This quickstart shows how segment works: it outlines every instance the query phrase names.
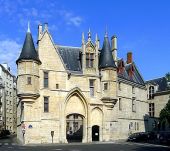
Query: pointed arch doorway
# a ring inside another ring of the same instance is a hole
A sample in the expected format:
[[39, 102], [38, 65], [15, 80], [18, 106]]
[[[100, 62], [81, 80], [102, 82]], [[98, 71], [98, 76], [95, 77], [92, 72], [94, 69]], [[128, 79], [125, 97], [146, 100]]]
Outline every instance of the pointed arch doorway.
[[66, 116], [66, 138], [68, 142], [82, 142], [83, 136], [83, 116], [81, 114], [73, 113], [75, 114], [70, 114]]

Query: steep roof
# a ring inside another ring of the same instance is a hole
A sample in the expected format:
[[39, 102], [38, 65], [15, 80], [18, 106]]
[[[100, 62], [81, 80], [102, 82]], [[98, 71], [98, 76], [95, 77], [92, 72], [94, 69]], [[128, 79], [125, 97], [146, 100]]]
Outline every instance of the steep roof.
[[21, 60], [35, 60], [39, 62], [40, 64], [41, 62], [39, 59], [37, 51], [36, 52], [35, 48], [31, 32], [29, 30], [26, 34], [26, 36], [22, 50], [20, 55], [16, 62], [17, 63]]
[[[135, 84], [145, 85], [145, 83], [136, 66], [134, 62], [129, 64], [125, 64], [123, 61], [124, 66], [121, 71], [120, 73], [118, 70], [118, 77], [132, 82], [137, 83]], [[121, 64], [123, 60], [121, 59], [122, 60], [118, 60], [118, 69], [119, 71], [120, 64]], [[130, 74], [130, 70], [134, 70], [132, 72], [132, 74]]]
[[99, 69], [110, 67], [112, 67], [116, 68], [115, 62], [114, 62], [112, 54], [109, 40], [107, 34], [106, 34], [104, 38], [103, 46], [100, 54], [99, 61]]
[[160, 77], [162, 78], [159, 78], [151, 80], [146, 81], [146, 83], [150, 83], [154, 85], [158, 85], [158, 90], [157, 91], [159, 92], [168, 90], [168, 88], [167, 79], [164, 77]]
[[82, 72], [81, 61], [81, 48], [79, 47], [62, 46], [57, 46], [58, 51], [63, 60], [64, 63], [68, 71], [69, 70], [71, 72]]

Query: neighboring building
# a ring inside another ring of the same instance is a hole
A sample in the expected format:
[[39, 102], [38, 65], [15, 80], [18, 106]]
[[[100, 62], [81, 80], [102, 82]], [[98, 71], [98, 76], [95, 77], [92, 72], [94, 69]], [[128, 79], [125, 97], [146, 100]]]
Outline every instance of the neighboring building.
[[10, 69], [7, 64], [0, 64], [0, 131], [4, 129], [11, 130], [9, 131], [13, 133], [15, 132], [16, 134], [16, 125], [17, 127], [16, 120], [16, 98], [16, 80], [15, 76], [11, 74]]
[[18, 139], [25, 144], [34, 143], [51, 143], [52, 141], [55, 143], [65, 143], [72, 141], [90, 142], [95, 141], [109, 141], [119, 139], [125, 139], [130, 133], [140, 131], [145, 131], [147, 121], [144, 117], [148, 114], [147, 91], [144, 81], [132, 59], [132, 53], [128, 53], [126, 62], [122, 59], [118, 59], [117, 54], [117, 40], [116, 36], [111, 37], [112, 47], [110, 47], [109, 39], [107, 33], [105, 35], [102, 49], [99, 48], [99, 41], [97, 35], [94, 44], [91, 39], [91, 34], [89, 30], [88, 35], [88, 39], [86, 42], [83, 33], [81, 47], [61, 46], [54, 43], [48, 29], [47, 23], [45, 24], [44, 31], [42, 25], [39, 25], [38, 32], [37, 50], [35, 49], [31, 33], [29, 27], [20, 56], [16, 62], [18, 66], [17, 89], [18, 93], [17, 94], [19, 100], [18, 104], [17, 113], [18, 124], [17, 133]]
[[147, 97], [148, 97], [149, 109], [149, 128], [150, 131], [155, 130], [170, 130], [170, 127], [165, 123], [159, 123], [159, 119], [160, 111], [165, 107], [167, 103], [170, 98], [170, 75], [168, 74], [164, 77], [163, 77], [147, 81], [146, 82], [148, 94]]

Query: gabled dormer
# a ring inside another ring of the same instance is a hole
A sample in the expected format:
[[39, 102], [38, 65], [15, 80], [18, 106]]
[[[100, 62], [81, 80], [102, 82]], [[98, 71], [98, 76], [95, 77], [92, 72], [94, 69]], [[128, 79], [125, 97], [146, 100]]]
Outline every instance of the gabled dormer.
[[83, 33], [82, 36], [82, 42], [83, 58], [82, 56], [83, 60], [83, 66], [82, 64], [83, 69], [83, 73], [86, 74], [97, 74], [98, 72], [98, 53], [99, 45], [99, 41], [96, 35], [96, 39], [95, 44], [93, 43], [91, 37], [91, 33], [89, 29], [88, 34], [88, 38], [87, 42], [85, 42], [84, 35]]

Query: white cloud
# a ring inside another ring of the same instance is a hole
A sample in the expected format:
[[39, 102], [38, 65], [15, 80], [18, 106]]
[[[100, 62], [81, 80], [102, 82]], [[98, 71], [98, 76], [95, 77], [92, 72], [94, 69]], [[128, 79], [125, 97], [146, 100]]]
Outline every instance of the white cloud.
[[[32, 2], [32, 7], [28, 7], [28, 4], [31, 2], [27, 0], [18, 0], [14, 1], [10, 0], [0, 0], [0, 17], [5, 15], [5, 16], [10, 18], [10, 22], [12, 23], [18, 21], [20, 25], [20, 26], [24, 27], [26, 26], [28, 21], [29, 21], [35, 24], [38, 21], [36, 20], [43, 22], [51, 22], [54, 24], [55, 21], [56, 23], [55, 27], [56, 26], [59, 26], [57, 25], [62, 24], [68, 26], [73, 26], [78, 27], [82, 24], [83, 20], [83, 18], [75, 13], [75, 12], [65, 9], [63, 9], [62, 10], [61, 5], [59, 2], [53, 1], [50, 3], [44, 0], [40, 0], [36, 1], [36, 0]], [[57, 23], [56, 20], [59, 22], [61, 23], [58, 23]], [[37, 4], [38, 2], [38, 6]]]
[[8, 63], [8, 64], [12, 70], [12, 73], [15, 74], [16, 74], [16, 64], [15, 62], [19, 56], [21, 49], [21, 47], [22, 45], [13, 40], [7, 39], [5, 40], [0, 40], [0, 63]]
[[77, 27], [81, 25], [83, 21], [83, 18], [79, 16], [73, 14], [73, 13], [66, 10], [63, 10], [59, 12], [62, 17], [64, 17], [64, 19], [67, 25], [73, 25]]
[[69, 22], [76, 26], [80, 26], [80, 25], [82, 22], [82, 18], [78, 16], [74, 17], [71, 17], [69, 21], [71, 21]]

